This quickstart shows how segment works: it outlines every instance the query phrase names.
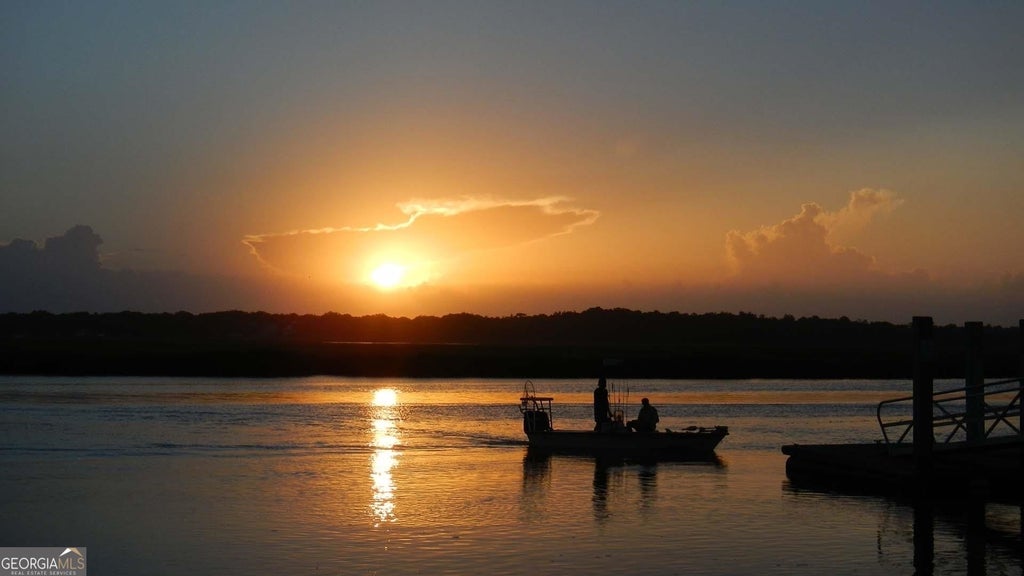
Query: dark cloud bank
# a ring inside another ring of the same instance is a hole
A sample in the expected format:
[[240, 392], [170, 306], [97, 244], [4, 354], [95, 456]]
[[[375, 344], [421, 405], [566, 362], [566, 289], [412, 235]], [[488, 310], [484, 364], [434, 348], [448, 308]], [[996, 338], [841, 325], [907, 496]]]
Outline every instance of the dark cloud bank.
[[0, 247], [0, 276], [4, 279], [0, 286], [0, 312], [26, 312], [40, 310], [55, 312], [106, 312], [128, 310], [147, 312], [190, 310], [202, 311], [213, 310], [209, 306], [228, 306], [231, 301], [254, 304], [253, 289], [240, 281], [227, 278], [206, 277], [174, 272], [139, 272], [128, 270], [110, 270], [102, 266], [99, 249], [104, 240], [88, 226], [78, 225], [68, 230], [64, 235], [48, 238], [41, 247], [32, 241], [17, 239]]

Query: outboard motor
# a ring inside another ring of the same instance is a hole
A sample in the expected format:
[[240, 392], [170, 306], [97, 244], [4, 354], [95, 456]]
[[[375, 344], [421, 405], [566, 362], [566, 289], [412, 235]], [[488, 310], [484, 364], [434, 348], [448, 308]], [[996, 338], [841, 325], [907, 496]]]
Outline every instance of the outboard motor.
[[523, 413], [523, 429], [525, 433], [544, 432], [551, 430], [548, 414], [546, 412], [537, 410], [525, 410]]

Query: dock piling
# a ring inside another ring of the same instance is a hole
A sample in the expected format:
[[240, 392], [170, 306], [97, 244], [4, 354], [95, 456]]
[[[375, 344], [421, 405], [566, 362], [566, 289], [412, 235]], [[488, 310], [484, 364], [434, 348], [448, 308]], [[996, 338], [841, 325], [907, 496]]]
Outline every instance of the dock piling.
[[932, 411], [934, 370], [933, 321], [931, 317], [923, 316], [913, 317], [914, 349], [913, 396], [912, 406], [913, 436], [913, 452], [915, 467], [919, 479], [929, 478], [932, 467], [932, 445], [934, 441], [934, 432]]
[[968, 443], [982, 443], [985, 437], [984, 418], [984, 378], [983, 355], [983, 324], [979, 322], [965, 322], [965, 329], [967, 341], [965, 377], [966, 439]]

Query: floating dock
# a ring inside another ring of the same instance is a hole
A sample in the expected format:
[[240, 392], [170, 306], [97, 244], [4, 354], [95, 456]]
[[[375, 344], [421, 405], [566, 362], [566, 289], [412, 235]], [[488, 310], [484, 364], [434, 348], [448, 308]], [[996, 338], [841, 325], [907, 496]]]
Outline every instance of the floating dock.
[[966, 382], [964, 388], [937, 392], [933, 390], [932, 365], [934, 350], [931, 340], [932, 318], [914, 317], [915, 345], [913, 395], [880, 402], [877, 417], [883, 439], [873, 443], [822, 445], [785, 445], [781, 451], [787, 455], [786, 472], [791, 481], [845, 491], [892, 494], [979, 497], [985, 500], [1024, 503], [1024, 422], [1021, 409], [1024, 386], [1024, 320], [1020, 320], [1022, 377], [986, 383], [983, 378], [982, 355], [982, 324], [967, 322]]
[[924, 493], [937, 496], [975, 496], [991, 501], [1019, 503], [1024, 492], [1024, 453], [1021, 443], [1003, 445], [995, 444], [977, 448], [937, 451], [933, 456], [930, 470], [919, 470], [912, 453], [892, 454], [884, 443], [825, 445], [788, 445], [782, 447], [782, 452], [787, 455], [786, 472], [791, 481], [811, 484], [841, 491], [915, 496]]

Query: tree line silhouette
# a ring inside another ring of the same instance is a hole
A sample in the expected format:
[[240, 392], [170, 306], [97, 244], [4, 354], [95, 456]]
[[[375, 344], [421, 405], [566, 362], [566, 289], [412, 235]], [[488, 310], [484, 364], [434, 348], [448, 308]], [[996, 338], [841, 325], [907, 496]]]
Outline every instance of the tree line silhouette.
[[[150, 314], [132, 312], [54, 314], [46, 312], [0, 315], [0, 372], [10, 374], [102, 374], [252, 376], [332, 375], [438, 377], [594, 377], [612, 369], [637, 378], [908, 378], [913, 374], [911, 325], [815, 317], [767, 317], [750, 313], [715, 313], [697, 314], [593, 308], [580, 312], [492, 317], [464, 313], [416, 318], [338, 314], [307, 315], [233, 311], [197, 314], [187, 312]], [[1018, 327], [985, 326], [985, 372], [991, 377], [1016, 376], [1020, 368], [1021, 336]], [[962, 377], [966, 336], [962, 326], [948, 325], [934, 328], [937, 377]]]

